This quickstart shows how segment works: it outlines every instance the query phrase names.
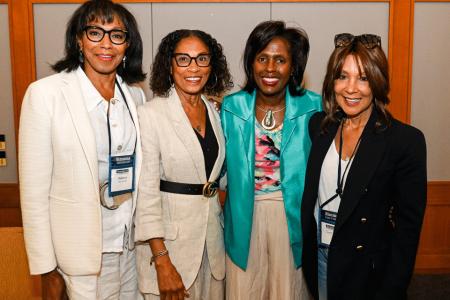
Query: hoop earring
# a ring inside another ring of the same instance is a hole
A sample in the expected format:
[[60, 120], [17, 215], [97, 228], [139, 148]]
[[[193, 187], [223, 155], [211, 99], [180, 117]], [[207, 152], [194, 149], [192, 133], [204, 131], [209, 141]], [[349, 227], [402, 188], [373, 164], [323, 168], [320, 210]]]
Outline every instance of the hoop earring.
[[123, 69], [127, 68], [126, 67], [126, 62], [127, 58], [125, 55], [122, 60], [123, 65]]
[[214, 88], [217, 84], [218, 83], [218, 79], [216, 73], [212, 73], [214, 74], [214, 84], [211, 85], [210, 89]]

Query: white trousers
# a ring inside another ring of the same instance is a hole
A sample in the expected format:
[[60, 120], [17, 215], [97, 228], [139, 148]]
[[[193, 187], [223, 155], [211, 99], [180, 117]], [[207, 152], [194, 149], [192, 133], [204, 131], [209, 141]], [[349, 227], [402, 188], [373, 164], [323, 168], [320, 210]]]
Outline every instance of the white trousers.
[[247, 269], [245, 271], [234, 264], [228, 256], [226, 260], [226, 299], [231, 300], [285, 300], [310, 299], [301, 268], [296, 269], [290, 244], [289, 236], [283, 201], [279, 194], [273, 193], [276, 197], [255, 200], [254, 209], [252, 230], [249, 254]]
[[69, 299], [74, 300], [134, 300], [143, 299], [138, 290], [135, 255], [135, 250], [130, 251], [125, 249], [120, 253], [103, 253], [101, 270], [99, 275], [77, 276], [71, 276], [66, 274], [59, 270], [65, 281], [67, 292]]
[[[204, 252], [201, 265], [199, 271], [195, 280], [191, 287], [188, 288], [189, 296], [188, 300], [224, 300], [224, 280], [216, 280], [213, 276], [210, 269], [208, 257], [207, 258], [206, 245]], [[152, 294], [144, 294], [144, 300], [159, 300], [161, 296]]]

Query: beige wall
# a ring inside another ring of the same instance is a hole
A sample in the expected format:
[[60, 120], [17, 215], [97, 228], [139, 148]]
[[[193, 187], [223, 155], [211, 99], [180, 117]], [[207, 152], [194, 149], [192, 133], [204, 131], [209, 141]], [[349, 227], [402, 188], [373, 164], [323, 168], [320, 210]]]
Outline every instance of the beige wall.
[[[382, 36], [383, 49], [387, 49], [389, 17], [389, 3], [381, 3], [244, 3], [141, 3], [125, 5], [137, 17], [144, 43], [144, 68], [147, 73], [153, 57], [156, 52], [160, 41], [167, 33], [180, 28], [201, 29], [211, 34], [223, 45], [235, 83], [234, 92], [244, 83], [244, 75], [242, 65], [242, 54], [247, 37], [251, 31], [259, 22], [270, 19], [279, 20], [284, 20], [292, 25], [298, 25], [304, 28], [310, 36], [311, 52], [306, 72], [306, 87], [320, 93], [327, 59], [333, 48], [333, 39], [335, 34], [340, 32], [363, 33], [375, 33]], [[37, 79], [52, 74], [49, 65], [62, 56], [65, 24], [78, 4], [34, 4], [34, 8], [37, 75]], [[147, 95], [151, 96], [147, 80], [143, 85]], [[349, 11], [352, 11], [352, 18], [349, 18]], [[47, 21], [52, 17], [52, 22]]]
[[413, 68], [412, 85], [411, 116], [412, 124], [423, 131], [427, 140], [428, 162], [428, 180], [450, 180], [450, 2], [445, 3], [415, 3]]
[[12, 91], [11, 70], [10, 47], [8, 13], [8, 4], [0, 4], [0, 76], [0, 134], [6, 134], [6, 145], [7, 167], [0, 167], [0, 183], [17, 183], [17, 172], [16, 153], [15, 140], [14, 117]]

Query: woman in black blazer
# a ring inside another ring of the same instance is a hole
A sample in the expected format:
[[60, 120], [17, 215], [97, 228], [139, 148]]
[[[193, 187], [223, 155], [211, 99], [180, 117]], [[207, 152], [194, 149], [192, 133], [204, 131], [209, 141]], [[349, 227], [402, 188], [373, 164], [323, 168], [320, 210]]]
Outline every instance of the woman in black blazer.
[[357, 36], [349, 34], [338, 34], [335, 38], [335, 48], [329, 60], [323, 87], [323, 102], [324, 112], [317, 113], [310, 119], [309, 128], [313, 143], [308, 163], [302, 206], [302, 228], [304, 237], [303, 254], [303, 269], [309, 289], [315, 299], [405, 299], [407, 289], [413, 270], [426, 201], [426, 149], [424, 136], [418, 129], [395, 120], [387, 110], [389, 86], [387, 59], [381, 47], [381, 40], [379, 36], [368, 34]]

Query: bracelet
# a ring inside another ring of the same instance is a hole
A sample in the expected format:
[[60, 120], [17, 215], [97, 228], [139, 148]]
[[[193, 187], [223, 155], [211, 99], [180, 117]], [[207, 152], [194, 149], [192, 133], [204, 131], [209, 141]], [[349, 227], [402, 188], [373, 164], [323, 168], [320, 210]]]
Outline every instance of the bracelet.
[[151, 257], [150, 261], [150, 265], [152, 265], [156, 258], [166, 255], [170, 254], [168, 253], [170, 252], [166, 249], [164, 250], [162, 250], [157, 253]]

